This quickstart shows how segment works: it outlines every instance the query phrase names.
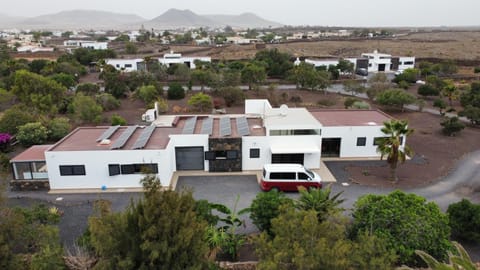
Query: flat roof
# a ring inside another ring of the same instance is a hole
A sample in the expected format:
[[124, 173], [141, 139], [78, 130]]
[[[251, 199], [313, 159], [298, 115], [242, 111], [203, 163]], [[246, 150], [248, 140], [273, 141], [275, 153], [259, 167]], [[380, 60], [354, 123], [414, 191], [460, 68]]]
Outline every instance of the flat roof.
[[324, 126], [383, 126], [383, 123], [390, 120], [394, 118], [383, 112], [376, 110], [319, 110], [311, 111], [311, 114]]
[[54, 145], [34, 145], [24, 151], [10, 160], [10, 163], [17, 162], [22, 162], [41, 161], [46, 161], [44, 153], [51, 147]]
[[264, 118], [265, 126], [269, 128], [284, 128], [289, 129], [294, 128], [301, 129], [303, 128], [308, 129], [317, 128], [321, 128], [322, 124], [305, 108], [290, 108], [286, 107], [274, 108], [267, 108], [265, 114]]

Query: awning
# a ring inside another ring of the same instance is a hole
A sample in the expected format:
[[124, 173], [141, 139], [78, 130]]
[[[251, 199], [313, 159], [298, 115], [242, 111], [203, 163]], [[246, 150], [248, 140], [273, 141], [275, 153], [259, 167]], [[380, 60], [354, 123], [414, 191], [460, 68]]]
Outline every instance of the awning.
[[271, 145], [270, 149], [272, 154], [284, 154], [303, 153], [320, 153], [320, 150], [316, 144], [312, 143], [298, 142], [294, 142], [296, 143], [282, 144], [277, 144]]

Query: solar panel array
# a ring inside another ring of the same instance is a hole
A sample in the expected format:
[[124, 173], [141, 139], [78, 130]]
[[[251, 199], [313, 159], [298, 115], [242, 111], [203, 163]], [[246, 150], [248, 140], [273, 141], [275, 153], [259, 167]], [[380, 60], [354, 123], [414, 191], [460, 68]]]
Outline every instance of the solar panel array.
[[236, 122], [238, 134], [241, 136], [245, 136], [250, 135], [250, 132], [248, 123], [246, 117], [243, 116], [241, 117], [236, 118]]
[[106, 139], [109, 139], [113, 134], [121, 126], [117, 125], [116, 126], [112, 126], [107, 129], [101, 136], [97, 138], [96, 142], [100, 142]]
[[146, 127], [142, 132], [139, 137], [134, 144], [132, 148], [133, 149], [140, 149], [144, 148], [150, 138], [152, 134], [155, 130], [156, 126], [155, 125], [151, 125], [151, 126]]
[[220, 118], [220, 136], [222, 137], [231, 135], [231, 126], [230, 117], [222, 117], [224, 118]]
[[119, 149], [123, 147], [131, 136], [135, 131], [137, 128], [137, 126], [129, 126], [120, 136], [113, 144], [110, 148], [111, 149]]
[[193, 134], [194, 132], [195, 127], [197, 119], [197, 117], [195, 116], [190, 118], [189, 118], [186, 122], [182, 132], [182, 134]]
[[202, 123], [201, 134], [205, 134], [212, 135], [213, 129], [213, 118], [209, 117], [207, 118], [205, 118]]

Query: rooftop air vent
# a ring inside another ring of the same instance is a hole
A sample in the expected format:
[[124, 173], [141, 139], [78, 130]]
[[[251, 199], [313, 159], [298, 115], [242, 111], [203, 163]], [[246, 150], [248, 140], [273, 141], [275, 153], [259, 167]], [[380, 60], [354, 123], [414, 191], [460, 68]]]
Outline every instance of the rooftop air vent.
[[99, 144], [102, 145], [109, 145], [111, 142], [112, 141], [108, 139], [105, 139], [101, 140]]

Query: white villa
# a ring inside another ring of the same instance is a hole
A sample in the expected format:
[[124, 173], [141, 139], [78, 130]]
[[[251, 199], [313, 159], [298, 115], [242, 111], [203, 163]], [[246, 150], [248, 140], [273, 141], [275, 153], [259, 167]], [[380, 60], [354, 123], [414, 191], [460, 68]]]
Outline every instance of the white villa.
[[184, 57], [179, 53], [175, 53], [171, 52], [164, 55], [163, 58], [159, 58], [158, 61], [162, 64], [168, 66], [170, 66], [174, 64], [183, 64], [187, 65], [190, 69], [194, 69], [196, 68], [195, 61], [210, 62], [211, 62], [211, 57], [194, 56], [190, 57]]
[[145, 169], [158, 176], [163, 186], [170, 186], [173, 174], [177, 171], [231, 172], [236, 171], [261, 170], [263, 165], [269, 163], [299, 163], [313, 169], [321, 169], [322, 157], [353, 158], [367, 158], [380, 156], [376, 151], [376, 139], [385, 136], [381, 131], [384, 122], [392, 118], [380, 111], [368, 110], [327, 110], [309, 111], [304, 108], [289, 108], [285, 105], [273, 109], [267, 100], [245, 100], [245, 114], [237, 115], [209, 115], [163, 116], [149, 126], [79, 127], [53, 145], [33, 146], [11, 160], [13, 171], [14, 181], [44, 181], [49, 184], [50, 190], [66, 190], [116, 188], [141, 188], [140, 180]]

